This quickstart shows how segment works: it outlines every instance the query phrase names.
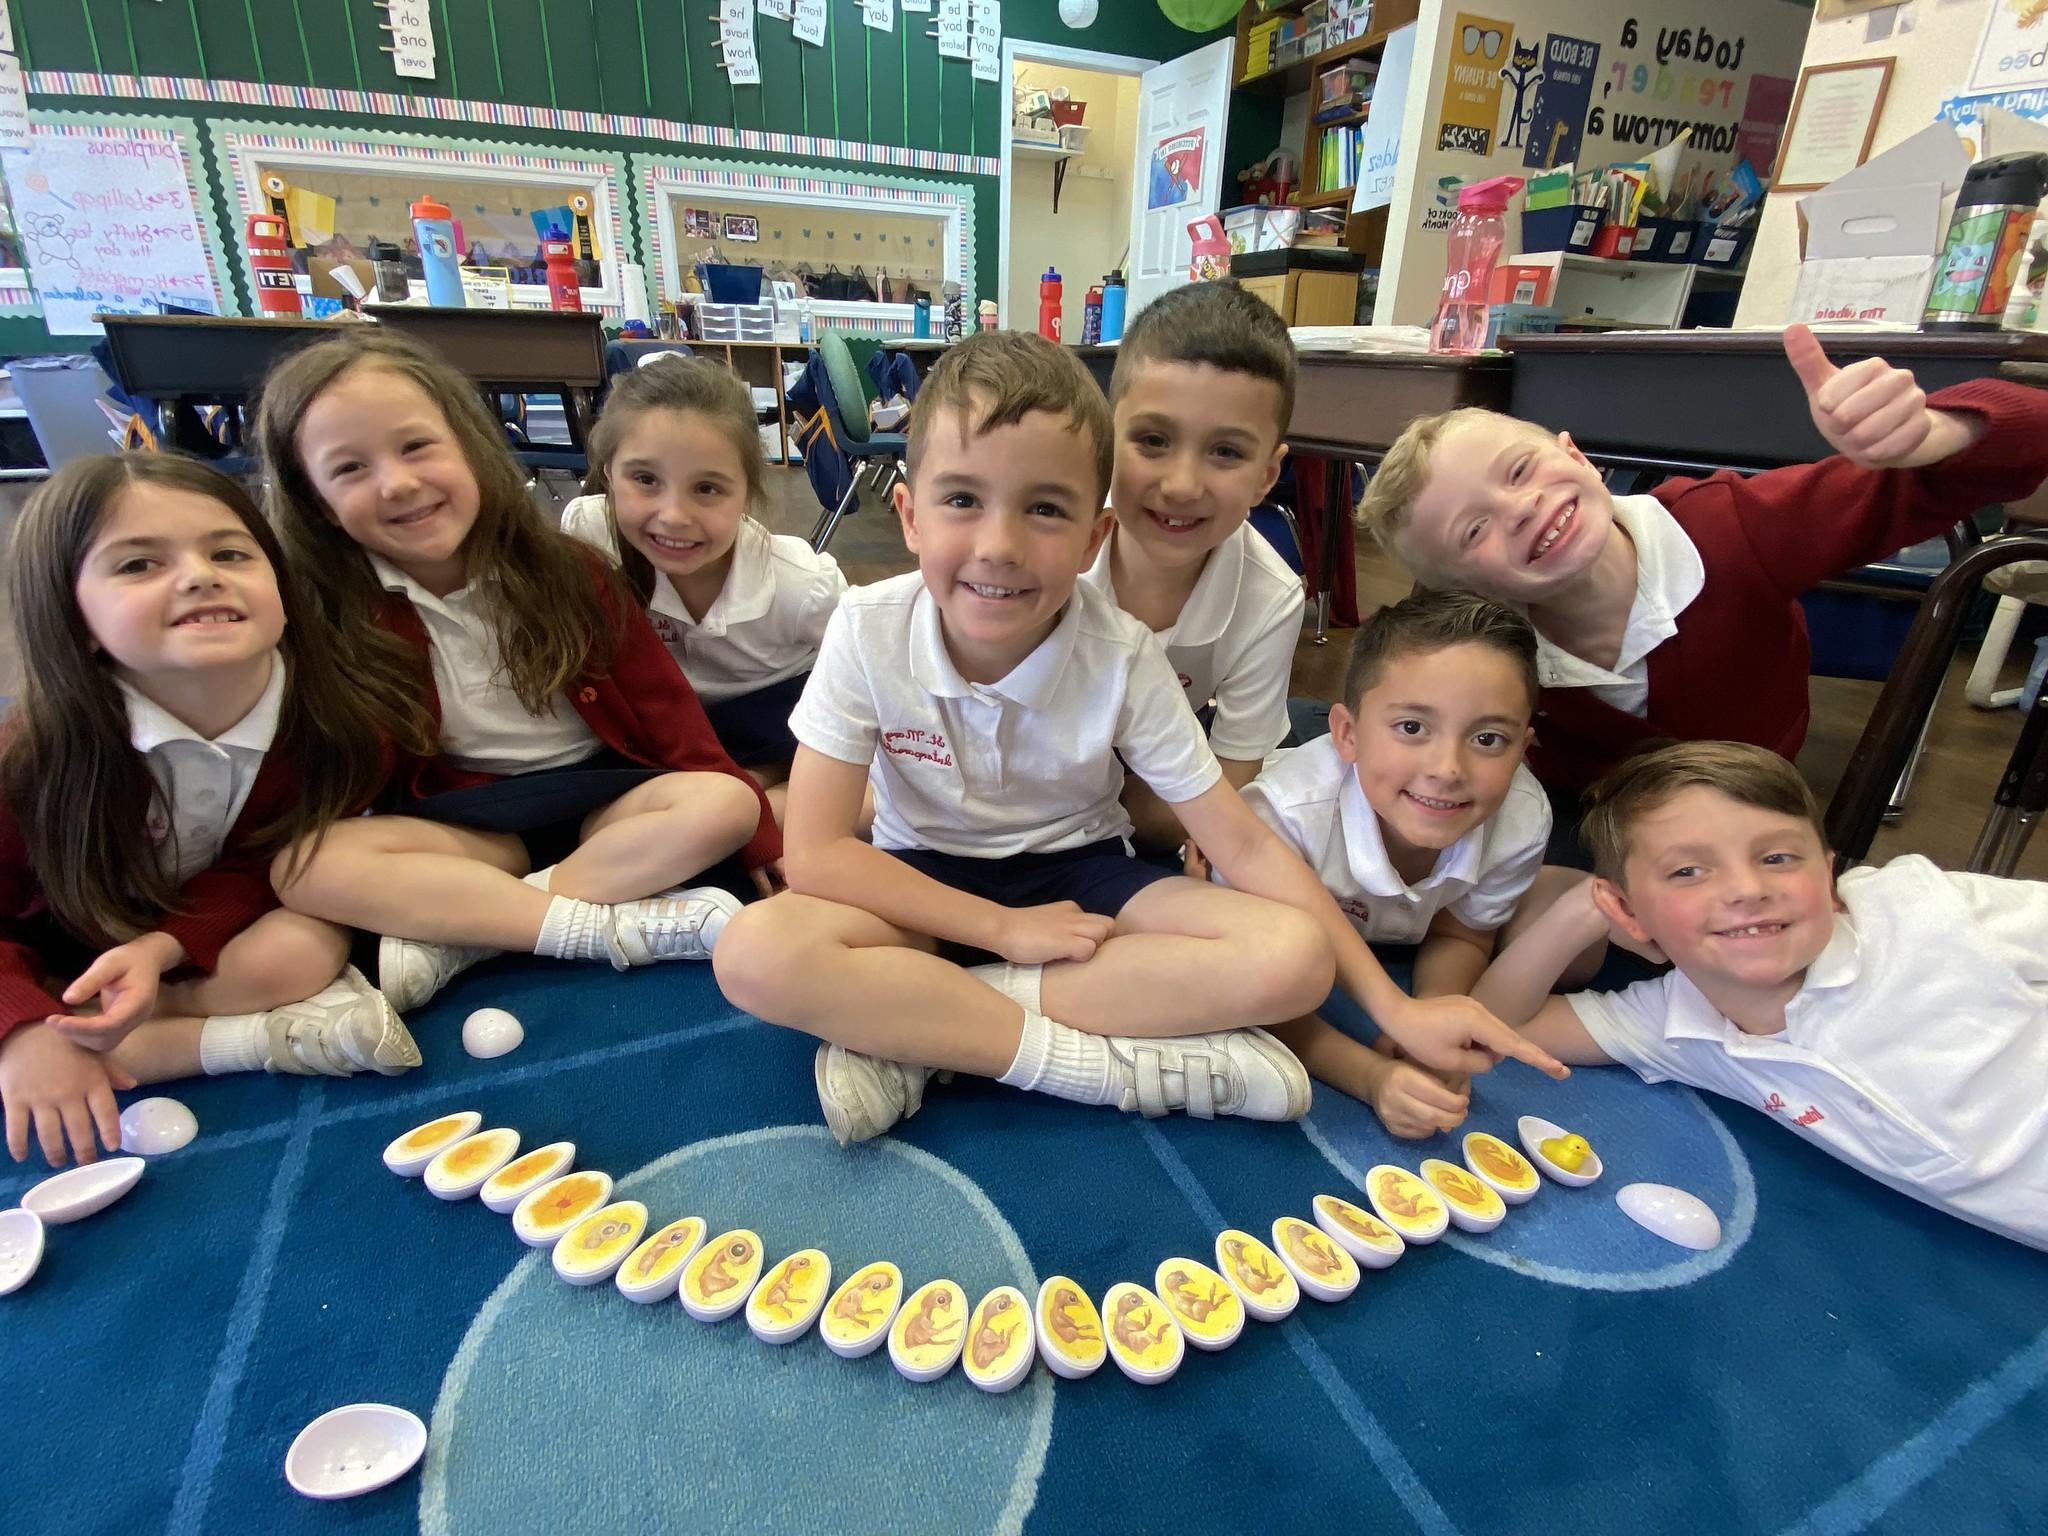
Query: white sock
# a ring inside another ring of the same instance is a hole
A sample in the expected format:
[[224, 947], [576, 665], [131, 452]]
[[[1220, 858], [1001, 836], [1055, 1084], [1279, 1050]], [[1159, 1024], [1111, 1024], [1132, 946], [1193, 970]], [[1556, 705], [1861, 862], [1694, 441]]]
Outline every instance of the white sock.
[[557, 865], [552, 865], [536, 870], [522, 877], [523, 882], [543, 891], [551, 891], [550, 878]]
[[1043, 966], [1035, 964], [1022, 965], [998, 961], [969, 967], [969, 973], [1017, 1003], [1029, 1014], [1041, 1012], [1041, 989]]
[[1103, 1038], [1060, 1024], [1027, 1007], [1017, 1054], [1009, 1069], [997, 1080], [1005, 1084], [1085, 1104], [1113, 1104], [1121, 1101], [1122, 1086], [1112, 1067], [1112, 1056]]
[[563, 959], [606, 960], [610, 958], [607, 942], [612, 912], [611, 906], [556, 895], [551, 901], [533, 952], [537, 955]]
[[207, 1017], [203, 1020], [199, 1044], [201, 1068], [207, 1076], [263, 1070], [268, 1038], [264, 1014], [259, 1012]]

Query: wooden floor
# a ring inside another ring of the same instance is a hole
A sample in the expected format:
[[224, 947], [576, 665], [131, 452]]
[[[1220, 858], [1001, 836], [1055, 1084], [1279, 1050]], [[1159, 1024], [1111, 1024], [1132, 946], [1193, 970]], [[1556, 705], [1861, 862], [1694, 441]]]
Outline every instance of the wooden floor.
[[[1939, 704], [1929, 746], [1902, 820], [1881, 830], [1871, 856], [1879, 860], [1904, 852], [1921, 852], [1946, 867], [1962, 868], [1990, 804], [1990, 797], [2013, 746], [2020, 721], [2015, 709], [1981, 713], [1964, 703], [1963, 684], [1970, 657], [1958, 658]], [[1813, 722], [1799, 764], [1824, 802], [1831, 795], [1880, 691], [1877, 683], [1817, 678], [1811, 683]], [[861, 512], [843, 522], [830, 546], [852, 582], [867, 583], [912, 567], [894, 520]], [[808, 535], [818, 516], [818, 504], [802, 471], [770, 467], [770, 500], [765, 519], [777, 531]], [[1295, 694], [1333, 697], [1341, 680], [1348, 631], [1334, 631], [1328, 645], [1317, 647], [1306, 630], [1295, 660], [1292, 683]], [[1402, 596], [1408, 585], [1393, 564], [1376, 552], [1366, 552], [1357, 561], [1359, 602], [1365, 610]], [[18, 662], [4, 585], [0, 590], [0, 694], [17, 692]], [[2024, 877], [2048, 879], [2048, 832], [2036, 837], [2018, 868]], [[0, 514], [8, 536], [23, 495], [20, 487], [0, 486]], [[2008, 683], [2020, 682], [2020, 657], [2016, 646]]]
[[[2016, 710], [1978, 711], [1965, 704], [1963, 686], [1971, 657], [1959, 656], [1937, 708], [1934, 727], [1903, 818], [1882, 828], [1871, 852], [1877, 862], [1907, 851], [1921, 853], [1949, 868], [1963, 868], [1990, 805], [1992, 793], [2016, 741], [2020, 720]], [[1815, 677], [1811, 682], [1812, 725], [1798, 764], [1824, 803], [1831, 796], [1880, 692], [1879, 683]], [[893, 521], [860, 514], [843, 521], [830, 546], [853, 582], [862, 583], [909, 569], [912, 564]], [[1294, 694], [1334, 698], [1341, 680], [1349, 631], [1334, 631], [1328, 644], [1318, 647], [1307, 630], [1295, 658], [1292, 686]], [[767, 520], [779, 531], [808, 535], [817, 515], [817, 503], [801, 471], [770, 468], [771, 494]], [[1401, 597], [1409, 584], [1394, 565], [1377, 551], [1366, 551], [1357, 560], [1359, 602], [1363, 611]], [[2022, 876], [2048, 880], [2048, 831], [2036, 836], [2017, 869]], [[2007, 685], [2018, 686], [2024, 667], [2016, 646]]]

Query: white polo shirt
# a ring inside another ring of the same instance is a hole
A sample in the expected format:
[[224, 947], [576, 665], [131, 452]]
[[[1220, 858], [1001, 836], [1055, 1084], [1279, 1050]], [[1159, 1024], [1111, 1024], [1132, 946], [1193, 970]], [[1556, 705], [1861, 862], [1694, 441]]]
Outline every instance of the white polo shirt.
[[999, 682], [973, 685], [962, 678], [945, 648], [939, 610], [916, 571], [848, 591], [828, 625], [821, 651], [790, 724], [799, 742], [839, 761], [868, 765], [875, 798], [874, 844], [883, 848], [917, 848], [988, 859], [1071, 848], [1132, 832], [1119, 800], [1126, 765], [1170, 804], [1192, 799], [1219, 781], [1220, 768], [1149, 631], [1095, 590], [1079, 583], [1051, 635]]
[[1786, 1029], [1768, 1037], [1741, 1032], [1677, 971], [1613, 994], [1575, 993], [1569, 1003], [1602, 1050], [1649, 1081], [1677, 1080], [1757, 1106], [1828, 1152], [1895, 1189], [2034, 1247], [2048, 1247], [2048, 884], [1943, 872], [1923, 857], [1911, 855], [1841, 876], [1837, 893], [1847, 909], [1786, 1011]]
[[505, 679], [496, 632], [478, 601], [474, 583], [439, 598], [380, 556], [369, 554], [371, 565], [385, 588], [410, 599], [430, 639], [430, 662], [441, 711], [440, 752], [460, 769], [503, 776], [572, 765], [594, 755], [602, 744], [565, 698], [558, 694], [545, 715], [531, 715]]
[[1646, 494], [1613, 497], [1616, 520], [1636, 546], [1637, 590], [1625, 626], [1621, 647], [1613, 670], [1598, 666], [1558, 647], [1538, 633], [1537, 670], [1540, 684], [1547, 688], [1587, 687], [1601, 702], [1640, 718], [1646, 715], [1649, 690], [1647, 656], [1677, 631], [1677, 618], [1699, 595], [1704, 585], [1704, 564], [1694, 543], [1656, 496]]
[[[794, 536], [773, 534], [753, 518], [741, 519], [725, 584], [701, 621], [692, 617], [669, 577], [656, 570], [649, 605], [650, 621], [701, 699], [708, 703], [735, 697], [801, 674], [814, 663], [826, 624], [848, 584], [835, 559]], [[618, 552], [604, 495], [578, 497], [566, 507], [561, 528], [617, 560]]]
[[1449, 909], [1456, 920], [1475, 930], [1494, 931], [1506, 922], [1541, 867], [1552, 819], [1548, 798], [1527, 766], [1517, 767], [1507, 797], [1495, 815], [1440, 852], [1431, 873], [1412, 887], [1393, 869], [1379, 819], [1366, 799], [1353, 766], [1342, 760], [1329, 736], [1273, 755], [1242, 793], [1248, 806], [1312, 868], [1365, 940], [1419, 944], [1437, 912]]
[[273, 651], [267, 684], [250, 712], [216, 738], [207, 739], [125, 681], [118, 682], [126, 704], [132, 746], [144, 756], [164, 802], [150, 808], [148, 828], [161, 867], [178, 886], [218, 862], [227, 837], [245, 805], [278, 727], [287, 677], [284, 659]]
[[[1305, 605], [1304, 581], [1248, 522], [1212, 551], [1174, 626], [1155, 633], [1192, 707], [1199, 711], [1214, 700], [1217, 710], [1209, 732], [1210, 747], [1221, 757], [1256, 762], [1277, 747], [1288, 735], [1287, 698], [1294, 652], [1299, 640]], [[1113, 534], [1083, 579], [1116, 604], [1112, 575]]]

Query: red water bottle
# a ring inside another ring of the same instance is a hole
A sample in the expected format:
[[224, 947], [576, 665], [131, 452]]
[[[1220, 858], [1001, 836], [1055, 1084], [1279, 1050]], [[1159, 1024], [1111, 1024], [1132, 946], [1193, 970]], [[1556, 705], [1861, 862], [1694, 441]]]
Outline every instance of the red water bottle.
[[551, 228], [543, 246], [550, 303], [552, 310], [568, 312], [582, 312], [581, 291], [574, 246], [567, 235], [557, 227]]
[[1057, 344], [1061, 339], [1063, 289], [1061, 276], [1056, 270], [1049, 267], [1041, 279], [1038, 330], [1041, 335]]
[[285, 219], [272, 213], [258, 213], [247, 216], [246, 239], [259, 310], [264, 316], [299, 316], [302, 312], [290, 251], [289, 229]]

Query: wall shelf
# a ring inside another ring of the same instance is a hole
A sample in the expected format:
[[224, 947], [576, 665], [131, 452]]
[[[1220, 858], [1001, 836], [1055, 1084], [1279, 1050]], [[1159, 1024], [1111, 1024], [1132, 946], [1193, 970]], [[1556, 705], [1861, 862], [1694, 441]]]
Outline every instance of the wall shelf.
[[1348, 206], [1354, 196], [1355, 187], [1345, 187], [1313, 194], [1298, 194], [1291, 200], [1295, 206], [1308, 209]]

